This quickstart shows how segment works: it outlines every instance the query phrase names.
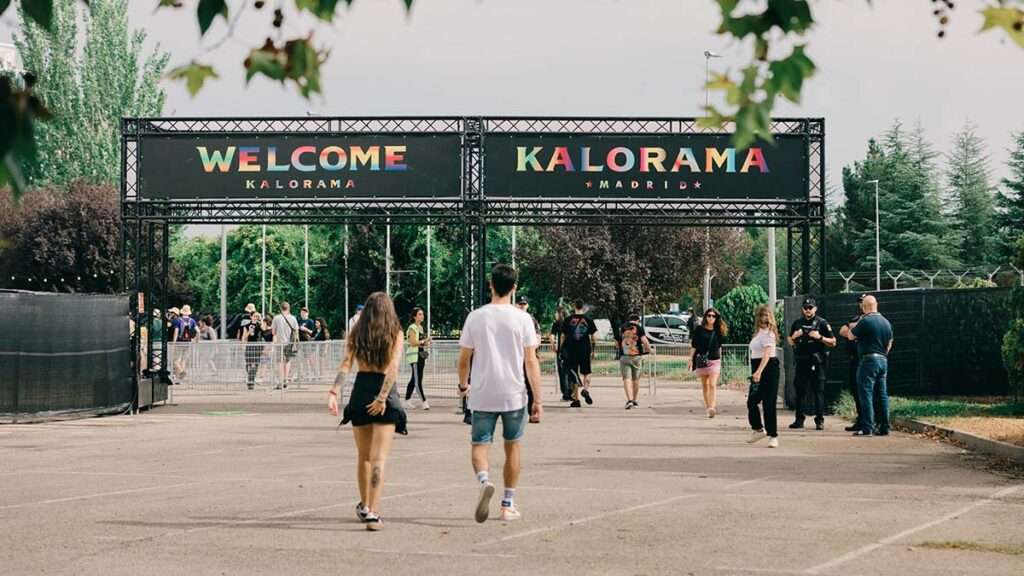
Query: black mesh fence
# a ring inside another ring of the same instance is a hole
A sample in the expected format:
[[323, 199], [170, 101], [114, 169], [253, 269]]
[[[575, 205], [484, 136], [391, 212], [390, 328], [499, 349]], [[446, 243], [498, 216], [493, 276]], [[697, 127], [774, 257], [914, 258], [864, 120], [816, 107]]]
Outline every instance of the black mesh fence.
[[127, 297], [122, 295], [85, 295], [0, 291], [0, 422], [18, 422], [65, 416], [73, 413], [98, 414], [122, 411], [130, 408], [133, 399], [127, 307]]
[[[872, 294], [879, 300], [879, 312], [893, 324], [894, 340], [889, 360], [888, 389], [890, 394], [908, 396], [979, 396], [1012, 394], [1001, 359], [1002, 338], [1008, 328], [1007, 303], [1009, 288], [889, 291]], [[837, 335], [839, 328], [859, 313], [858, 294], [846, 293], [817, 296], [818, 314], [829, 321]], [[830, 403], [849, 385], [848, 372], [852, 359], [841, 337], [837, 347], [830, 352], [827, 368], [826, 396]], [[803, 296], [786, 298], [785, 305], [786, 331], [792, 322], [801, 316]], [[787, 365], [786, 404], [792, 404], [792, 366]]]

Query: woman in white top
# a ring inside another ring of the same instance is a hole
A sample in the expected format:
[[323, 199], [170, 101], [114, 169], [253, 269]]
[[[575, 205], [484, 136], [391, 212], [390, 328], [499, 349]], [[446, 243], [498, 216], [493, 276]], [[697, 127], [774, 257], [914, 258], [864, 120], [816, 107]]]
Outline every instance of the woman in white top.
[[[755, 311], [755, 333], [749, 345], [749, 355], [752, 374], [750, 391], [747, 402], [748, 418], [752, 431], [748, 443], [754, 443], [766, 437], [769, 438], [769, 447], [778, 448], [776, 407], [780, 373], [779, 363], [775, 353], [779, 336], [774, 313], [768, 305], [760, 304]], [[765, 424], [762, 426], [762, 410]]]

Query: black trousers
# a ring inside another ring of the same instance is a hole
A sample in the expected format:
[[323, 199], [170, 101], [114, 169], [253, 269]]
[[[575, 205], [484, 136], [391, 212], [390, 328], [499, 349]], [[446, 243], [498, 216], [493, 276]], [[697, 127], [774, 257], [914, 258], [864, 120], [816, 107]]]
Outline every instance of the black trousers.
[[814, 357], [798, 357], [794, 360], [796, 365], [794, 383], [796, 398], [795, 408], [796, 420], [801, 422], [805, 419], [804, 406], [805, 396], [810, 392], [814, 401], [814, 414], [816, 422], [824, 419], [824, 403], [825, 371], [821, 363]]
[[848, 381], [850, 392], [855, 401], [856, 409], [856, 420], [855, 424], [858, 428], [862, 426], [864, 419], [861, 392], [857, 380], [857, 373], [859, 365], [859, 357], [855, 356], [851, 356], [848, 371]]
[[[777, 415], [776, 408], [780, 374], [780, 365], [777, 358], [771, 358], [763, 371], [756, 393], [749, 395], [747, 400], [748, 416], [748, 421], [753, 430], [765, 429], [766, 434], [771, 437], [777, 436]], [[750, 359], [751, 374], [759, 367], [761, 359]], [[763, 426], [761, 414], [763, 409]]]
[[425, 365], [425, 359], [420, 357], [415, 364], [410, 364], [412, 374], [406, 390], [405, 399], [409, 401], [415, 389], [423, 402], [426, 400], [423, 388], [423, 376]]
[[563, 365], [563, 361], [560, 355], [556, 355], [556, 367], [559, 380], [559, 387], [564, 397], [571, 397], [573, 392], [572, 381], [570, 375]]

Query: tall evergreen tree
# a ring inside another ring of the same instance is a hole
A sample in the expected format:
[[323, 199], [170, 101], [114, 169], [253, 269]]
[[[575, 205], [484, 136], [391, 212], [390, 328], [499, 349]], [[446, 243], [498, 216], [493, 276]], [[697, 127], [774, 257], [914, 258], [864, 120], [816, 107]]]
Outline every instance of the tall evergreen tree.
[[1010, 157], [1007, 163], [1010, 175], [1001, 181], [1002, 186], [997, 193], [998, 203], [1000, 209], [998, 219], [999, 232], [998, 236], [1001, 242], [1000, 253], [1002, 261], [1010, 261], [1013, 256], [1014, 241], [1024, 236], [1024, 130], [1013, 134], [1014, 140], [1014, 147], [1010, 152]]
[[[34, 163], [24, 167], [27, 180], [38, 184], [46, 182], [63, 183], [78, 179], [116, 183], [120, 175], [120, 123], [122, 116], [160, 116], [166, 95], [159, 85], [170, 56], [156, 49], [146, 57], [143, 52], [146, 33], [128, 30], [128, 0], [92, 0], [86, 10], [77, 2], [53, 2], [53, 31], [47, 31], [26, 15], [24, 2], [19, 5], [23, 34], [14, 39], [25, 68], [40, 78], [35, 91], [55, 113], [53, 121], [35, 125], [37, 154]], [[84, 24], [84, 31], [80, 30], [79, 21]]]
[[918, 125], [908, 136], [898, 119], [879, 142], [871, 139], [866, 159], [844, 169], [843, 184], [846, 200], [831, 236], [833, 242], [837, 233], [842, 236], [842, 243], [831, 251], [831, 265], [840, 269], [855, 270], [872, 270], [875, 259], [875, 186], [870, 180], [879, 180], [880, 259], [882, 271], [907, 271], [957, 267], [961, 264], [956, 256], [956, 248], [947, 242], [952, 229], [941, 210], [935, 162], [937, 156]]
[[948, 163], [946, 174], [953, 226], [959, 241], [958, 258], [966, 265], [989, 265], [1001, 261], [996, 233], [997, 228], [996, 197], [990, 183], [990, 170], [984, 142], [975, 132], [975, 125], [968, 121], [953, 136], [951, 152], [946, 155]]

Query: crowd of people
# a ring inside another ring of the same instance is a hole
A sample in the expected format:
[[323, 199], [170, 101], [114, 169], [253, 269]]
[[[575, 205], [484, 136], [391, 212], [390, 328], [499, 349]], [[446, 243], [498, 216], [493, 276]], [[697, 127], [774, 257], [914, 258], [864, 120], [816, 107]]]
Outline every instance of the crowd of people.
[[[489, 283], [492, 301], [468, 314], [459, 339], [458, 388], [470, 425], [471, 462], [479, 489], [473, 505], [476, 522], [487, 521], [496, 488], [490, 477], [490, 449], [500, 419], [504, 444], [503, 491], [499, 509], [500, 520], [513, 521], [523, 517], [514, 498], [519, 480], [522, 444], [527, 422], [539, 422], [543, 414], [538, 349], [542, 341], [539, 323], [529, 313], [529, 300], [524, 296], [513, 297], [518, 281], [515, 269], [501, 263], [492, 268]], [[413, 407], [412, 393], [418, 393], [424, 409], [429, 409], [422, 386], [424, 362], [431, 339], [422, 331], [423, 311], [415, 308], [408, 328], [403, 331], [392, 300], [382, 292], [372, 294], [350, 322], [345, 355], [327, 401], [331, 415], [342, 415], [341, 425], [352, 423], [358, 455], [357, 478], [360, 500], [355, 511], [368, 530], [381, 530], [380, 504], [389, 449], [395, 433], [408, 434], [406, 409]], [[856, 436], [888, 435], [887, 357], [893, 340], [892, 325], [880, 314], [874, 296], [860, 296], [861, 313], [841, 328], [840, 336], [856, 349], [856, 370], [851, 372], [858, 412], [856, 424], [846, 429]], [[759, 305], [754, 314], [754, 329], [749, 341], [750, 374], [747, 405], [751, 444], [767, 438], [770, 449], [779, 447], [776, 409], [781, 371], [778, 356], [781, 335], [771, 306]], [[815, 428], [824, 429], [824, 365], [828, 349], [837, 345], [829, 322], [817, 315], [816, 301], [808, 297], [803, 303], [803, 316], [795, 321], [783, 340], [793, 347], [796, 367], [796, 419], [789, 428], [803, 428], [803, 404], [808, 393], [814, 398]], [[581, 300], [576, 300], [571, 313], [559, 310], [548, 341], [555, 353], [562, 400], [581, 408], [580, 398], [591, 406], [590, 378], [597, 328]], [[692, 325], [689, 369], [698, 373], [708, 419], [716, 417], [716, 388], [722, 365], [721, 348], [729, 329], [718, 310], [711, 306]], [[640, 359], [653, 351], [637, 313], [615, 332], [627, 410], [638, 407]], [[403, 359], [413, 369], [403, 404], [394, 385]], [[341, 408], [341, 389], [358, 366], [348, 404]]]

